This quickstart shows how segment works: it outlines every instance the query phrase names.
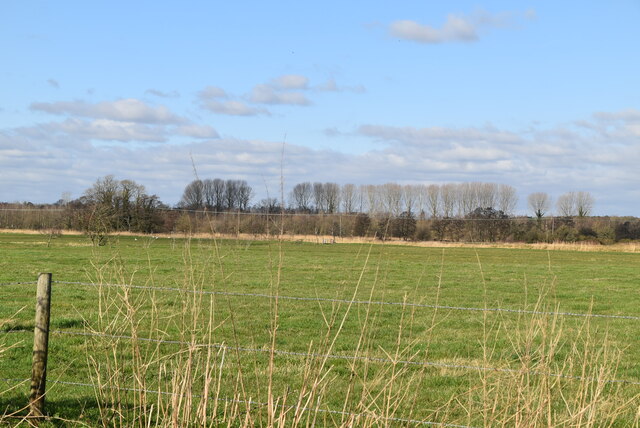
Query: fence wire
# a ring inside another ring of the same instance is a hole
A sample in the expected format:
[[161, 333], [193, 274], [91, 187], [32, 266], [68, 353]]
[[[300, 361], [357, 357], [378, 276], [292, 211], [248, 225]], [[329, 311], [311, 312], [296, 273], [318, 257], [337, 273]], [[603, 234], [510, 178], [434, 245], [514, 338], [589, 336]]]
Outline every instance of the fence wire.
[[[452, 428], [475, 428], [467, 425], [453, 424], [416, 419], [384, 416], [373, 413], [355, 413], [337, 410], [317, 408], [295, 405], [275, 405], [276, 408], [284, 408], [288, 410], [299, 410], [303, 412], [314, 412], [359, 418], [373, 418], [378, 420], [382, 420], [407, 424], [431, 426], [438, 426]], [[269, 403], [252, 400], [243, 400], [225, 397], [208, 397], [219, 402], [224, 402], [238, 404], [243, 404], [249, 406], [267, 407]], [[141, 392], [160, 395], [173, 396], [179, 395], [178, 393], [165, 391], [123, 387], [109, 386], [105, 388], [131, 392]], [[87, 383], [71, 381], [50, 380], [49, 383], [71, 386], [87, 387], [101, 389], [96, 385]], [[19, 382], [15, 386], [31, 381], [28, 379], [4, 378], [0, 380], [7, 383], [14, 382]], [[200, 398], [206, 397], [198, 394], [192, 394], [191, 397]]]
[[[282, 217], [305, 217], [334, 218], [338, 217], [353, 218], [364, 215], [376, 218], [390, 216], [397, 219], [399, 215], [379, 210], [367, 210], [359, 212], [292, 212], [287, 210], [275, 212], [230, 210], [217, 211], [213, 209], [158, 208], [157, 211], [182, 213], [201, 214], [205, 216], [224, 217], [250, 216], [259, 217], [277, 218]], [[503, 222], [508, 221], [538, 221], [535, 217], [521, 216], [512, 216], [505, 218], [468, 218], [459, 214], [451, 217], [439, 216], [434, 217], [429, 215], [423, 218], [417, 213], [412, 213], [414, 219], [419, 220], [456, 222], [469, 221], [480, 221], [484, 222], [491, 221], [495, 222], [499, 221]], [[81, 212], [83, 209], [65, 208], [48, 208], [44, 209], [36, 208], [0, 208], [0, 212], [36, 212], [44, 214], [70, 212]], [[543, 217], [544, 222], [552, 222], [557, 219], [562, 219], [565, 217], [550, 217]], [[280, 205], [277, 210], [281, 210]]]
[[640, 316], [599, 314], [568, 312], [540, 311], [518, 309], [500, 308], [489, 308], [469, 307], [438, 305], [404, 302], [392, 302], [327, 298], [314, 297], [284, 296], [260, 293], [245, 293], [218, 291], [198, 290], [194, 290], [171, 287], [160, 287], [133, 285], [113, 284], [98, 284], [85, 282], [53, 281], [53, 283], [71, 285], [80, 285], [96, 287], [113, 287], [187, 293], [193, 294], [212, 295], [230, 296], [235, 297], [252, 297], [285, 300], [338, 303], [366, 305], [383, 305], [426, 308], [444, 310], [470, 311], [477, 312], [498, 312], [524, 314], [529, 314], [551, 316], [565, 316], [595, 318], [623, 319], [632, 320], [640, 320]]
[[142, 341], [162, 344], [185, 345], [206, 348], [211, 348], [250, 353], [273, 353], [278, 355], [302, 357], [307, 358], [338, 359], [353, 361], [364, 361], [378, 363], [385, 363], [426, 367], [436, 367], [450, 369], [460, 369], [490, 372], [517, 373], [527, 372], [528, 374], [577, 380], [598, 381], [605, 383], [622, 383], [636, 385], [640, 385], [640, 381], [621, 379], [600, 379], [592, 377], [573, 376], [556, 373], [517, 369], [478, 366], [436, 362], [430, 361], [396, 360], [387, 358], [364, 356], [329, 354], [313, 353], [277, 350], [266, 348], [235, 347], [222, 344], [203, 344], [185, 341], [158, 339], [109, 334], [97, 332], [81, 332], [65, 330], [52, 330], [51, 333], [66, 335], [102, 337]]
[[[63, 330], [51, 330], [50, 333], [64, 335], [91, 337], [98, 337], [130, 340], [134, 339], [139, 341], [171, 345], [186, 345], [201, 348], [211, 348], [250, 353], [273, 353], [277, 355], [309, 358], [338, 359], [352, 361], [363, 361], [377, 363], [387, 363], [397, 365], [405, 365], [421, 367], [434, 367], [448, 369], [456, 369], [480, 371], [484, 372], [521, 373], [525, 372], [531, 375], [552, 377], [576, 380], [582, 380], [612, 384], [617, 383], [635, 385], [640, 385], [640, 381], [625, 379], [601, 379], [593, 377], [574, 376], [557, 373], [534, 370], [528, 370], [446, 363], [431, 361], [418, 361], [366, 356], [311, 353], [279, 350], [264, 348], [235, 347], [222, 344], [204, 344], [184, 341], [136, 337], [125, 335], [118, 335], [96, 332], [86, 332]], [[32, 330], [6, 330], [4, 334], [17, 333], [32, 333]]]
[[26, 281], [24, 282], [14, 282], [0, 283], [0, 287], [8, 286], [23, 285], [32, 285], [37, 284], [37, 281]]

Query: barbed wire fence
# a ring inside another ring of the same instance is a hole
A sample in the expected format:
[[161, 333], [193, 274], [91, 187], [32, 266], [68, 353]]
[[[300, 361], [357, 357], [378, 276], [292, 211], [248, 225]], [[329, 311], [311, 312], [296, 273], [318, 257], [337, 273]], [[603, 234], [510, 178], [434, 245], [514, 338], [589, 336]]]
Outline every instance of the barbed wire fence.
[[[640, 320], [640, 316], [611, 314], [601, 314], [557, 311], [542, 311], [507, 308], [488, 307], [484, 308], [428, 304], [408, 302], [391, 302], [368, 300], [356, 300], [315, 297], [276, 295], [261, 293], [246, 293], [221, 291], [198, 290], [161, 286], [149, 286], [69, 281], [53, 281], [53, 284], [70, 285], [79, 285], [93, 287], [126, 288], [144, 290], [174, 292], [205, 295], [214, 295], [236, 297], [250, 297], [272, 299], [317, 302], [354, 304], [359, 305], [369, 305], [398, 306], [473, 312], [499, 312], [534, 315], [561, 316], [592, 318], [599, 318]], [[0, 283], [0, 287], [18, 285], [32, 285], [37, 282], [14, 282]]]
[[[333, 415], [348, 416], [356, 419], [369, 417], [390, 422], [426, 426], [438, 426], [450, 428], [475, 428], [467, 425], [454, 424], [416, 419], [412, 419], [397, 417], [391, 417], [372, 413], [354, 413], [345, 411], [295, 405], [283, 405], [286, 410], [298, 410], [304, 412], [311, 412], [324, 413]], [[62, 385], [92, 388], [98, 388], [115, 389], [122, 391], [173, 396], [179, 394], [175, 392], [136, 388], [120, 387], [115, 387], [111, 385], [103, 387], [88, 383], [69, 381], [53, 380], [51, 383]], [[220, 402], [248, 405], [247, 406], [267, 407], [270, 403], [253, 400], [243, 400], [235, 398], [223, 397], [208, 397]], [[21, 384], [29, 382], [31, 379], [7, 378], [2, 378], [0, 381], [7, 382], [17, 382]], [[194, 394], [191, 397], [198, 398], [204, 398], [204, 395]]]
[[[380, 357], [364, 355], [345, 355], [334, 353], [297, 352], [279, 349], [233, 346], [222, 343], [200, 343], [187, 341], [142, 337], [85, 330], [81, 331], [69, 329], [48, 330], [51, 334], [90, 338], [94, 337], [155, 343], [163, 345], [181, 345], [204, 348], [213, 348], [221, 350], [248, 353], [271, 353], [278, 356], [288, 357], [360, 361], [373, 363], [485, 372], [508, 373], [512, 374], [525, 372], [530, 375], [554, 377], [572, 380], [616, 384], [640, 385], [640, 381], [633, 379], [605, 379], [588, 376], [577, 376], [522, 368], [492, 367], [436, 361], [421, 361]], [[485, 308], [441, 305], [407, 302], [394, 302], [298, 296], [286, 296], [261, 293], [248, 293], [187, 289], [163, 286], [146, 286], [131, 284], [117, 284], [74, 281], [52, 281], [53, 285], [115, 288], [234, 297], [242, 297], [254, 299], [273, 299], [322, 303], [340, 303], [358, 305], [369, 305], [422, 308], [439, 310], [536, 315], [554, 317], [574, 317], [640, 321], [640, 316], [621, 314], [601, 314], [559, 311], [542, 311], [510, 308], [490, 307]], [[342, 410], [325, 409], [291, 405], [286, 405], [287, 408], [304, 412], [312, 411], [355, 418], [371, 417], [391, 422], [417, 425], [471, 428], [467, 425], [449, 424], [440, 422], [363, 413], [353, 413]], [[92, 388], [105, 387], [90, 383], [56, 379], [49, 382], [55, 384]], [[267, 406], [268, 403], [250, 400], [241, 400], [224, 397], [213, 397], [217, 400], [255, 406]], [[111, 385], [107, 387], [132, 392], [141, 392], [165, 395], [173, 395], [177, 393], [165, 391], [136, 389]], [[0, 283], [0, 288], [36, 285], [37, 281], [13, 281]], [[11, 385], [11, 389], [28, 382], [30, 379], [8, 378], [0, 378], [0, 380]], [[9, 328], [0, 331], [5, 334], [29, 334], [33, 332], [23, 328]]]

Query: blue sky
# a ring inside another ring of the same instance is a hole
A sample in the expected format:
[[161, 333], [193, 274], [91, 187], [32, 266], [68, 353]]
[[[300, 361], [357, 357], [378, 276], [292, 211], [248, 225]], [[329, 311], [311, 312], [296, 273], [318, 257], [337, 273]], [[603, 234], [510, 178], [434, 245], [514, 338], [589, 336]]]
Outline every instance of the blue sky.
[[545, 191], [554, 197], [568, 191], [589, 191], [596, 197], [595, 214], [640, 215], [640, 84], [640, 54], [640, 1], [599, 2], [515, 1], [453, 2], [405, 1], [387, 2], [135, 2], [2, 2], [0, 91], [0, 201], [54, 202], [66, 191], [77, 197], [98, 178], [108, 174], [137, 181], [170, 205], [178, 201], [185, 185], [194, 178], [192, 158], [200, 177], [246, 179], [255, 190], [257, 198], [277, 194], [282, 170], [286, 188], [304, 180], [362, 184], [484, 181], [509, 184], [519, 190], [519, 212], [525, 213], [528, 193]]

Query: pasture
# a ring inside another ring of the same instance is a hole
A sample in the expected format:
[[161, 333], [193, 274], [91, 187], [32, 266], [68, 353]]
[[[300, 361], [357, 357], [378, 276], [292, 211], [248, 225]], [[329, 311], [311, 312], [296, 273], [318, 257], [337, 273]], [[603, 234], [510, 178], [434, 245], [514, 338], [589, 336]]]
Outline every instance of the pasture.
[[0, 234], [0, 421], [11, 425], [20, 423], [28, 400], [34, 320], [35, 284], [38, 272], [53, 272], [52, 312], [48, 376], [47, 410], [53, 427], [79, 423], [95, 426], [209, 425], [216, 426], [408, 426], [430, 425], [471, 426], [503, 425], [612, 426], [637, 425], [640, 387], [640, 253], [553, 251], [527, 249], [410, 247], [367, 243], [319, 245], [314, 243], [210, 239], [115, 237], [105, 247], [94, 247], [86, 237], [67, 235], [50, 240], [45, 235]]

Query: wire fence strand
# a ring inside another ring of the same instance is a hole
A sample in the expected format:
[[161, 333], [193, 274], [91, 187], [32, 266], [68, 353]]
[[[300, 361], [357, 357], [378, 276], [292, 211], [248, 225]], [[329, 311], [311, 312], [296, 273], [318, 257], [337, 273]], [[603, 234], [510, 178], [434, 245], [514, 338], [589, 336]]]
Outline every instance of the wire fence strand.
[[532, 375], [553, 377], [577, 380], [598, 381], [609, 384], [618, 383], [640, 385], [640, 381], [624, 379], [601, 379], [593, 377], [574, 376], [558, 373], [529, 370], [479, 366], [429, 361], [419, 361], [366, 356], [329, 354], [288, 351], [266, 348], [235, 347], [222, 344], [203, 344], [185, 341], [158, 339], [118, 335], [96, 332], [84, 332], [64, 330], [52, 330], [51, 333], [66, 335], [70, 335], [90, 337], [101, 337], [130, 340], [134, 339], [139, 341], [163, 344], [184, 345], [205, 348], [211, 348], [250, 353], [272, 353], [284, 356], [291, 356], [308, 358], [337, 359], [353, 361], [362, 361], [378, 363], [386, 363], [396, 365], [405, 365], [423, 367], [435, 367], [449, 369], [461, 369], [487, 372], [520, 373], [525, 372]]
[[12, 282], [0, 283], [0, 287], [10, 286], [21, 285], [34, 285], [38, 283], [35, 281], [18, 281], [16, 282]]
[[[310, 358], [335, 359], [353, 361], [361, 361], [422, 367], [433, 367], [447, 369], [457, 369], [487, 372], [498, 372], [514, 374], [523, 372], [531, 375], [552, 377], [576, 380], [583, 380], [600, 382], [608, 384], [616, 383], [634, 385], [640, 385], [640, 381], [625, 379], [601, 379], [593, 377], [577, 376], [568, 375], [560, 373], [546, 372], [535, 370], [514, 369], [501, 367], [482, 366], [448, 363], [433, 361], [419, 361], [366, 356], [329, 354], [289, 351], [265, 348], [235, 347], [217, 343], [207, 344], [175, 340], [158, 339], [123, 335], [118, 335], [96, 332], [86, 332], [63, 330], [50, 330], [54, 334], [90, 337], [98, 337], [131, 340], [171, 345], [183, 345], [206, 348], [224, 349], [230, 351], [253, 353], [273, 353], [277, 355]], [[32, 330], [21, 329], [5, 331], [4, 333], [33, 333]]]
[[[380, 415], [373, 413], [355, 413], [338, 410], [318, 408], [312, 408], [304, 406], [294, 405], [277, 405], [274, 407], [283, 408], [289, 410], [298, 410], [304, 412], [314, 412], [353, 417], [357, 419], [362, 418], [370, 418], [406, 424], [433, 426], [438, 426], [452, 428], [475, 428], [471, 426], [431, 421], [420, 419], [412, 419], [397, 417]], [[86, 383], [73, 381], [51, 380], [49, 383], [71, 386], [88, 387], [96, 389], [105, 388], [129, 392], [139, 392], [169, 396], [181, 395], [176, 392], [114, 386], [101, 387], [97, 385]], [[208, 397], [220, 402], [243, 404], [251, 406], [266, 407], [269, 403], [252, 400], [242, 400], [234, 398], [222, 397]], [[0, 380], [7, 383], [12, 382], [19, 382], [16, 386], [30, 381], [27, 379], [4, 378]], [[194, 394], [189, 395], [195, 398], [204, 398], [204, 395]]]
[[473, 312], [497, 312], [536, 315], [555, 316], [562, 316], [617, 319], [636, 320], [640, 320], [640, 316], [599, 314], [572, 312], [540, 311], [519, 309], [503, 308], [486, 308], [440, 305], [427, 304], [407, 302], [391, 302], [364, 300], [354, 300], [330, 298], [274, 295], [263, 293], [246, 293], [218, 291], [183, 289], [174, 287], [158, 286], [160, 287], [134, 285], [93, 283], [83, 282], [59, 281], [53, 281], [53, 283], [71, 285], [79, 285], [97, 287], [112, 287], [186, 293], [208, 295], [217, 295], [235, 297], [249, 297], [273, 299], [288, 300], [353, 304], [364, 305], [383, 305], [426, 308], [441, 310], [472, 311]]
[[[390, 214], [380, 210], [355, 212], [293, 212], [288, 210], [276, 212], [268, 212], [252, 210], [224, 210], [218, 211], [214, 209], [160, 208], [156, 211], [210, 215], [217, 217], [235, 217], [239, 216], [258, 217], [306, 217], [329, 218], [354, 218], [364, 214], [373, 217], [383, 217]], [[436, 216], [425, 217], [423, 220], [434, 221], [459, 222], [529, 222], [538, 221], [535, 217], [521, 216], [512, 216], [505, 218], [469, 218], [465, 216], [457, 215], [452, 217]], [[0, 208], [0, 212], [36, 212], [44, 214], [74, 212], [80, 212], [83, 210], [75, 208], [65, 208]], [[557, 219], [563, 217], [554, 217], [550, 216], [543, 219], [544, 222], [550, 223]]]

